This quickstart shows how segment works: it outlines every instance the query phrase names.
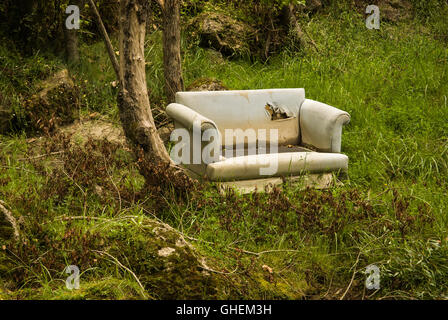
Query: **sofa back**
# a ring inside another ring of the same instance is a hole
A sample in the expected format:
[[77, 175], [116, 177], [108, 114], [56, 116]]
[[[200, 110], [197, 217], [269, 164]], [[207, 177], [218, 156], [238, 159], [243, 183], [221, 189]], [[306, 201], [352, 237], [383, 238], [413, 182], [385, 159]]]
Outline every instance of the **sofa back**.
[[[305, 92], [303, 88], [297, 89], [274, 89], [252, 90], [218, 91], [186, 92], [178, 92], [176, 95], [176, 102], [186, 106], [215, 122], [221, 134], [223, 141], [225, 138], [225, 129], [240, 129], [244, 131], [247, 129], [266, 129], [266, 141], [270, 142], [270, 129], [278, 129], [278, 142], [280, 145], [285, 144], [296, 144], [299, 140], [299, 124], [298, 117], [299, 109], [305, 98]], [[247, 137], [245, 142], [253, 142], [251, 137]]]

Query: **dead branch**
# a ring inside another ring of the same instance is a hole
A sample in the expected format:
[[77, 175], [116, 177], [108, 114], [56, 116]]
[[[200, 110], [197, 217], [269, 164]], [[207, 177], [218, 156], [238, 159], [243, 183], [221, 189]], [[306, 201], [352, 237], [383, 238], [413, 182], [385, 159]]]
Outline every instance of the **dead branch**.
[[207, 266], [204, 258], [203, 258], [199, 260], [200, 265], [198, 266], [206, 271], [208, 271], [214, 273], [227, 275], [234, 274], [238, 269], [238, 265], [233, 271], [229, 272], [224, 272], [212, 269]]
[[361, 253], [361, 249], [359, 252], [356, 260], [355, 263], [352, 268], [354, 268], [354, 269], [350, 282], [342, 296], [341, 295], [340, 300], [343, 300], [348, 292], [350, 288], [351, 287], [354, 280], [355, 276], [357, 272], [356, 267], [359, 262]]
[[15, 240], [19, 240], [20, 238], [20, 234], [18, 225], [16, 220], [12, 214], [8, 209], [5, 208], [6, 204], [4, 201], [0, 200], [0, 211], [5, 215], [6, 219], [11, 225], [14, 231], [14, 236]]
[[146, 299], [148, 298], [145, 292], [145, 288], [144, 287], [137, 276], [132, 270], [125, 266], [116, 258], [107, 252], [106, 251], [94, 250], [90, 250], [93, 252], [100, 254], [100, 256], [105, 255], [106, 255], [110, 258], [119, 266], [130, 273], [134, 278], [137, 282], [140, 287], [141, 288], [143, 297]]
[[118, 80], [122, 83], [122, 78], [120, 70], [119, 64], [115, 55], [115, 53], [109, 37], [107, 32], [105, 28], [100, 15], [93, 0], [89, 0], [89, 2], [93, 12], [98, 24], [98, 26], [102, 34], [104, 42], [110, 58], [112, 64]]
[[16, 159], [19, 161], [27, 161], [39, 159], [52, 156], [54, 155], [58, 155], [63, 153], [66, 151], [56, 151], [58, 152], [53, 152], [46, 154], [39, 155], [31, 157], [22, 158]]

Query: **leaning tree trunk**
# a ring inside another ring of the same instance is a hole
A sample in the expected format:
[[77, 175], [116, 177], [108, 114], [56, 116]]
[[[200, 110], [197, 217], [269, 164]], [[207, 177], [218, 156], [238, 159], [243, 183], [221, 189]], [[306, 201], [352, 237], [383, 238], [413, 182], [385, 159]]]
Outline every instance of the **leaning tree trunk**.
[[305, 34], [309, 40], [309, 43], [313, 46], [316, 51], [319, 51], [317, 46], [314, 41], [306, 31], [305, 29], [302, 29], [296, 17], [297, 6], [291, 3], [290, 3], [283, 7], [283, 24], [288, 28], [291, 35], [297, 42], [300, 47], [303, 47], [308, 44], [305, 38]]
[[283, 22], [289, 29], [290, 35], [298, 42], [299, 46], [303, 46], [306, 42], [304, 38], [304, 34], [301, 27], [296, 18], [295, 14], [296, 10], [296, 6], [291, 3], [289, 3], [289, 4], [283, 7], [283, 12], [284, 22]]
[[165, 92], [168, 102], [168, 103], [175, 102], [175, 93], [184, 89], [184, 85], [182, 76], [181, 57], [181, 38], [180, 15], [180, 0], [159, 0], [163, 15], [163, 56], [165, 80]]
[[152, 161], [165, 163], [169, 164], [173, 163], [157, 131], [152, 114], [148, 95], [146, 78], [144, 48], [146, 25], [146, 20], [148, 12], [149, 0], [121, 0], [120, 7], [120, 73], [122, 80], [118, 97], [118, 104], [120, 116], [125, 133], [128, 139], [138, 146], [143, 147], [144, 154], [151, 158]]

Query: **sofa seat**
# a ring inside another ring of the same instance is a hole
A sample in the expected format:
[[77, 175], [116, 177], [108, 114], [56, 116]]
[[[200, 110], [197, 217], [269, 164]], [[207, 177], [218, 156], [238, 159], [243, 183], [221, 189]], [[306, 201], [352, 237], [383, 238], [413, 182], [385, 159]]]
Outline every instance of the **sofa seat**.
[[[348, 167], [348, 158], [345, 154], [333, 153], [307, 152], [287, 152], [286, 153], [260, 154], [227, 158], [215, 163], [208, 164], [206, 168], [206, 174], [209, 179], [213, 181], [232, 181], [264, 178], [268, 177], [295, 176], [307, 173], [320, 173], [338, 171], [347, 171]], [[266, 170], [274, 163], [278, 163], [278, 167], [269, 175]], [[261, 169], [265, 170], [264, 173]]]

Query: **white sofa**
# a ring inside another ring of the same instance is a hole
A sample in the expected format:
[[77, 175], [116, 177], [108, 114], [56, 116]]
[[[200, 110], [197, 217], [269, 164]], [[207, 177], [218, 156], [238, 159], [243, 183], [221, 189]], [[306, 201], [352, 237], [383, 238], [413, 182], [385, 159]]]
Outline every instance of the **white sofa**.
[[[176, 130], [182, 128], [192, 132], [195, 127], [202, 132], [209, 130], [216, 130], [217, 142], [224, 152], [211, 163], [184, 164], [194, 173], [212, 181], [244, 181], [244, 185], [249, 186], [259, 181], [272, 182], [281, 181], [280, 177], [297, 177], [306, 174], [316, 174], [348, 171], [348, 157], [340, 153], [342, 126], [350, 122], [350, 117], [348, 113], [323, 103], [305, 98], [305, 89], [275, 89], [228, 91], [178, 92], [176, 96], [176, 103], [169, 104], [165, 112], [174, 120]], [[245, 129], [267, 129], [267, 134], [262, 139], [258, 136], [245, 136], [238, 140], [238, 134], [243, 134]], [[270, 129], [277, 129], [278, 152], [271, 152], [268, 145], [274, 141], [269, 136]], [[250, 143], [263, 146], [265, 142], [269, 150], [257, 149], [258, 154], [242, 149], [247, 148]], [[278, 169], [267, 175], [259, 169], [269, 166], [275, 160]], [[226, 139], [226, 129], [238, 129], [235, 139]], [[239, 154], [228, 155], [224, 150], [240, 150]], [[201, 148], [210, 142], [203, 142]]]

